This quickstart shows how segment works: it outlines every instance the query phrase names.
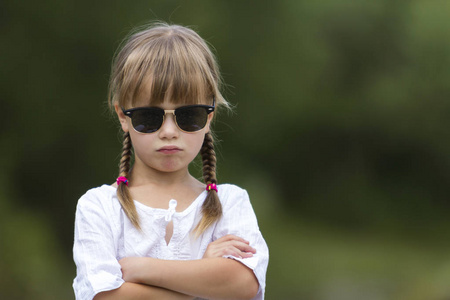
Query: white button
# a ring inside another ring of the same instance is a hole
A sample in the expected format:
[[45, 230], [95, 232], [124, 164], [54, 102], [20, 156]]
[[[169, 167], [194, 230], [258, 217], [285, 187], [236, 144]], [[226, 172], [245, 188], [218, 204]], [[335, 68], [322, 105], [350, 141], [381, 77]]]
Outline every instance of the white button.
[[173, 199], [169, 201], [169, 207], [166, 215], [165, 218], [166, 221], [171, 221], [173, 215], [176, 211], [175, 209], [177, 205], [177, 201]]

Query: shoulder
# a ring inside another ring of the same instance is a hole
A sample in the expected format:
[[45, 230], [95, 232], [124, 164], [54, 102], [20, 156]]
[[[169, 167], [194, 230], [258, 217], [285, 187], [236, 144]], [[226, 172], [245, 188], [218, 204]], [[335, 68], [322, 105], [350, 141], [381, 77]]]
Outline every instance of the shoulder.
[[238, 195], [245, 194], [247, 193], [246, 190], [236, 185], [232, 184], [224, 183], [226, 184], [219, 184], [218, 187], [218, 191], [219, 197], [232, 197]]
[[117, 226], [117, 221], [121, 211], [121, 207], [116, 194], [116, 188], [109, 185], [102, 185], [102, 186], [91, 189], [81, 196], [77, 204], [75, 216], [75, 222], [80, 230], [90, 231], [94, 228], [107, 226], [114, 224]]
[[233, 206], [240, 203], [241, 204], [247, 202], [249, 202], [249, 198], [248, 194], [246, 190], [236, 185], [232, 184], [221, 184], [219, 185], [218, 186], [218, 192], [219, 198], [221, 202], [224, 207], [231, 206]]
[[109, 206], [114, 205], [115, 201], [117, 204], [116, 188], [109, 185], [104, 185], [88, 190], [85, 194], [81, 196], [78, 201], [77, 208], [78, 209]]
[[222, 183], [224, 184], [218, 184], [218, 187], [219, 193], [224, 192], [234, 192], [245, 191], [244, 189], [234, 184], [226, 183]]

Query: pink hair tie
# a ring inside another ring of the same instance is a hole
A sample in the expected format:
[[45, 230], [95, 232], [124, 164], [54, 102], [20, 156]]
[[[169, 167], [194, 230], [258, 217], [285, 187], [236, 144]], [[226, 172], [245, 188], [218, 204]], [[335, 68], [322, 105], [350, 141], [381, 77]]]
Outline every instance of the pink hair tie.
[[120, 176], [119, 178], [118, 176], [116, 183], [117, 181], [117, 185], [120, 185], [121, 182], [124, 182], [128, 187], [128, 181], [126, 177]]
[[214, 191], [218, 192], [217, 185], [214, 183], [210, 183], [212, 184], [208, 184], [206, 188], [206, 189], [208, 192], [212, 190], [216, 190]]

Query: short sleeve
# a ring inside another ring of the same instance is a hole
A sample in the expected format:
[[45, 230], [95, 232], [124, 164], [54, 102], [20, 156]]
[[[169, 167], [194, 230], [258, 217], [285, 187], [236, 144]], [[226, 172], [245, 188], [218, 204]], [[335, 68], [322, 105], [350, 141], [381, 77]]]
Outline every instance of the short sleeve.
[[228, 234], [232, 234], [248, 240], [252, 247], [256, 249], [256, 253], [250, 258], [246, 258], [242, 259], [237, 257], [229, 256], [225, 256], [241, 262], [253, 271], [259, 283], [259, 290], [257, 296], [253, 299], [264, 299], [266, 273], [268, 265], [269, 253], [267, 245], [259, 229], [256, 216], [253, 209], [246, 191], [235, 186], [231, 186], [231, 192], [224, 195], [219, 194], [223, 207], [223, 216], [216, 226], [214, 233], [214, 239], [217, 239]]
[[73, 283], [76, 300], [91, 300], [98, 293], [119, 288], [123, 283], [121, 268], [116, 257], [116, 249], [114, 240], [113, 229], [110, 218], [108, 219], [107, 211], [101, 201], [101, 197], [90, 191], [78, 200], [75, 221], [75, 232], [73, 252], [75, 262], [77, 269], [77, 275]]

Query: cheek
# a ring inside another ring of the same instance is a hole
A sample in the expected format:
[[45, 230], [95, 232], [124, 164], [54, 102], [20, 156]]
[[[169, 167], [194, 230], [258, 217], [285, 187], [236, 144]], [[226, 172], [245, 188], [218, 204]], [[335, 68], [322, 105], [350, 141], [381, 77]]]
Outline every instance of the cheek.
[[191, 144], [192, 152], [195, 152], [195, 156], [198, 154], [201, 149], [204, 139], [205, 134], [198, 134], [198, 136], [196, 136], [191, 140]]
[[152, 143], [152, 141], [151, 136], [142, 136], [132, 131], [130, 131], [130, 135], [134, 151], [136, 155], [145, 154], [150, 151], [151, 147], [148, 146]]

